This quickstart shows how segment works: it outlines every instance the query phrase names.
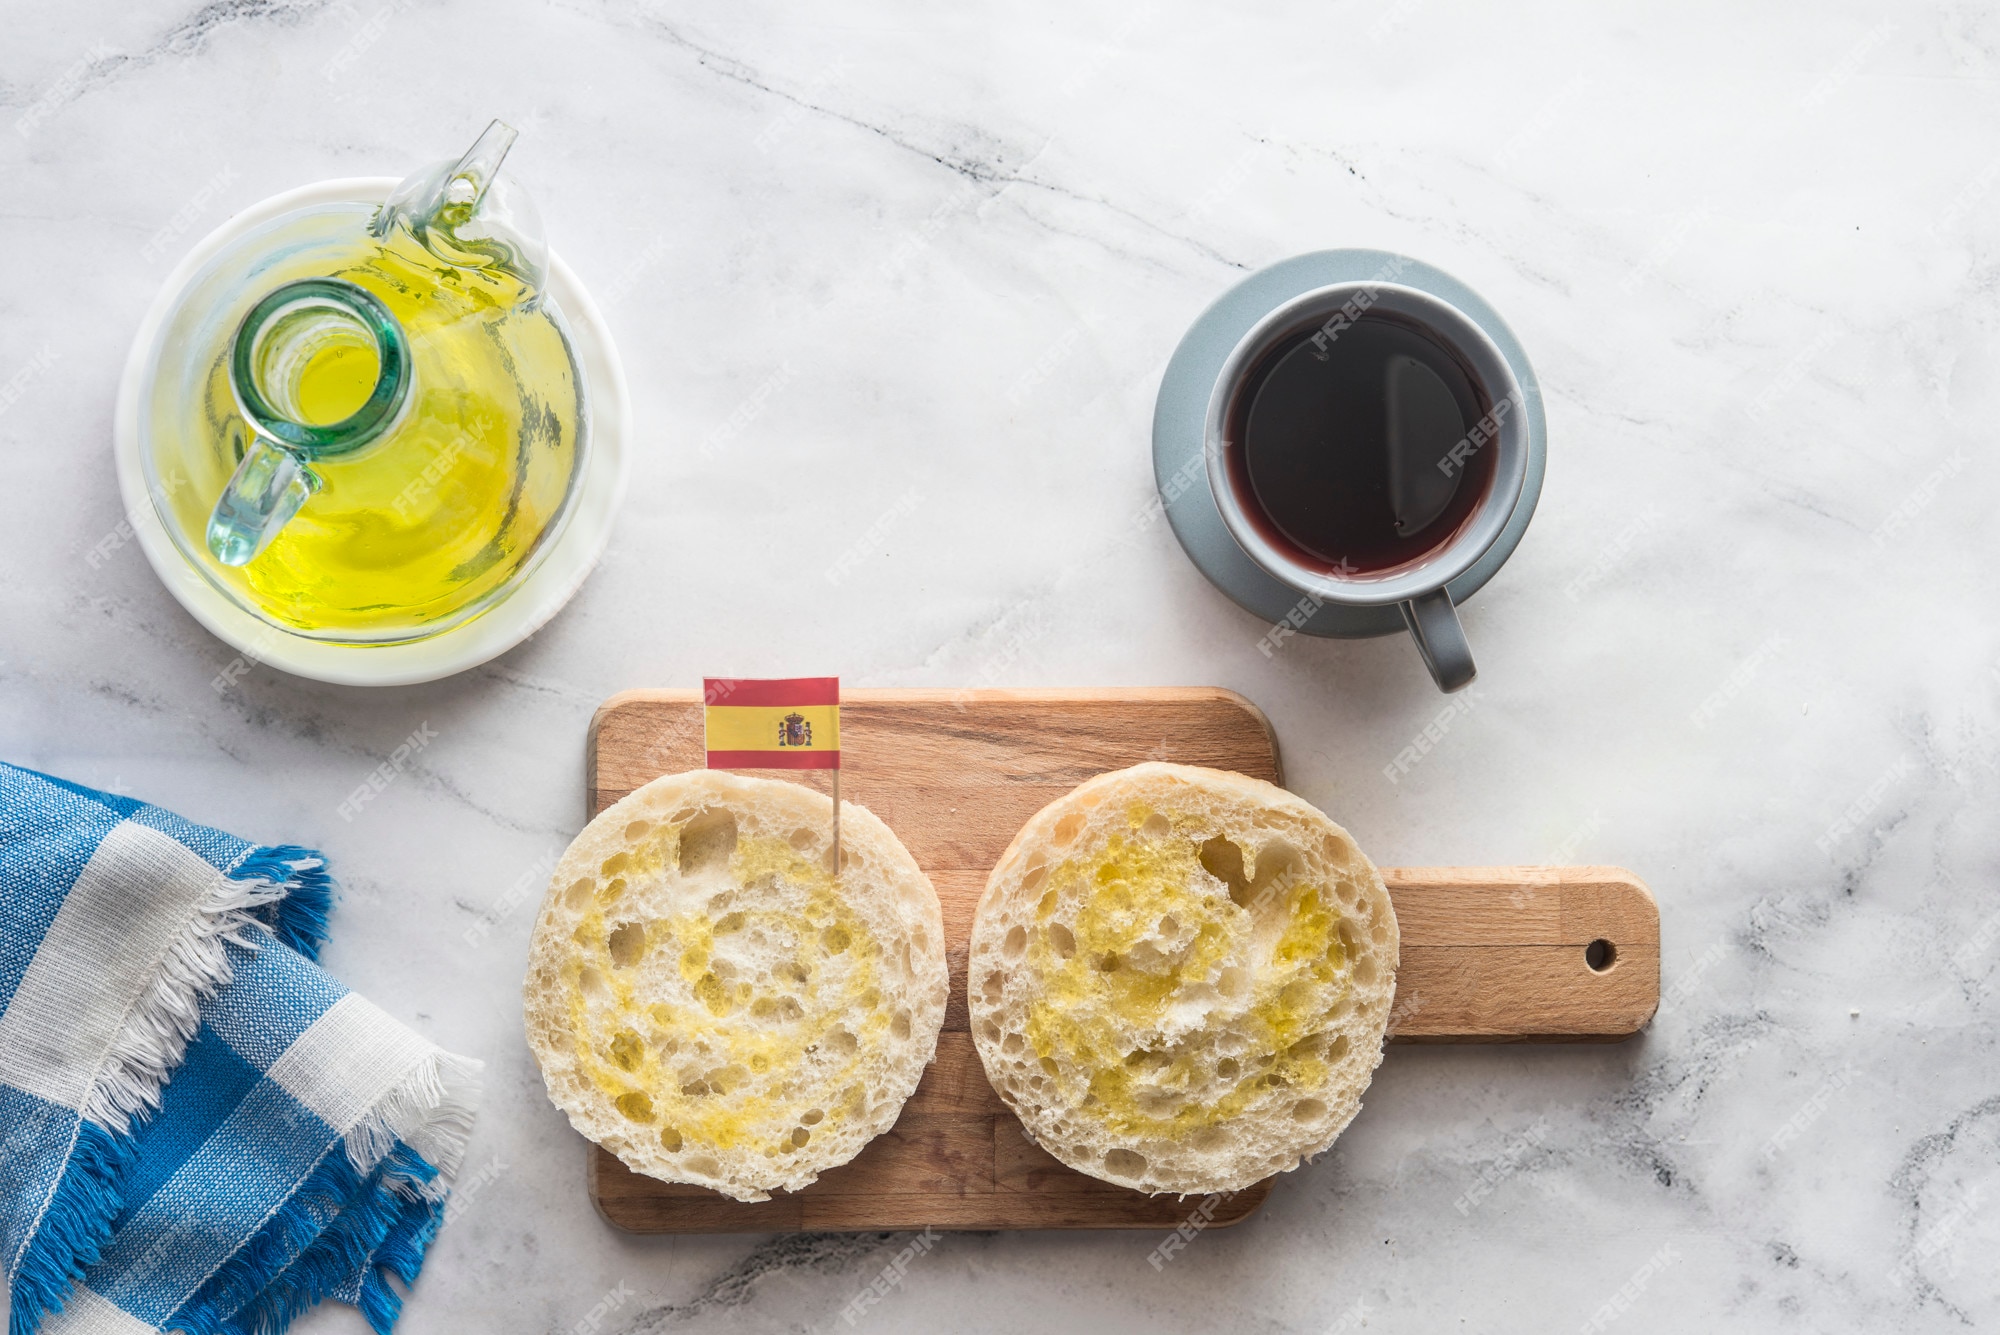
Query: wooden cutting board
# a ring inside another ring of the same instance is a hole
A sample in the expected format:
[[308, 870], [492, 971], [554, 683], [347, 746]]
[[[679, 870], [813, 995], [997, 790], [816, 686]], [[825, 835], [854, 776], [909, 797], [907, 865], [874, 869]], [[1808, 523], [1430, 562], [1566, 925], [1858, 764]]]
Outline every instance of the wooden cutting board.
[[[1210, 687], [1123, 690], [846, 690], [842, 698], [842, 798], [869, 807], [896, 832], [932, 880], [942, 903], [952, 987], [936, 1058], [892, 1130], [805, 1190], [753, 1204], [635, 1174], [595, 1145], [589, 1151], [588, 1190], [606, 1220], [644, 1233], [1174, 1227], [1200, 1202], [1144, 1195], [1074, 1172], [1032, 1144], [986, 1080], [968, 1029], [964, 974], [972, 916], [990, 870], [1029, 816], [1092, 775], [1152, 759], [1227, 769], [1283, 783], [1276, 740], [1264, 715], [1239, 694]], [[1383, 868], [1401, 929], [1401, 961], [1390, 1031], [1395, 1042], [1607, 1041], [1632, 1035], [1653, 1015], [1659, 996], [1659, 917], [1649, 890], [1630, 872], [1607, 867]], [[690, 691], [629, 691], [607, 700], [594, 717], [588, 741], [587, 782], [591, 815], [659, 775], [703, 766], [701, 695]], [[1261, 1206], [1275, 1178], [1221, 1200], [1208, 1226], [1237, 1223]], [[826, 785], [823, 773], [771, 771], [769, 776]]]

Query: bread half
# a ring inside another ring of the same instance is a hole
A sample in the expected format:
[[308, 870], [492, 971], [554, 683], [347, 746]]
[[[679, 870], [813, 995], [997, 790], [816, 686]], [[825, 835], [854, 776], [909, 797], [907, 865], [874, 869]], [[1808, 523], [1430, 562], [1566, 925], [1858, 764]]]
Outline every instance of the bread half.
[[697, 1184], [748, 1202], [804, 1187], [891, 1126], [934, 1055], [948, 991], [940, 905], [930, 882], [889, 827], [862, 806], [842, 803], [842, 873], [831, 872], [831, 807], [828, 797], [796, 784], [704, 770], [658, 778], [605, 810], [578, 835], [556, 868], [533, 938], [524, 991], [527, 1034], [551, 1097], [580, 1133], [615, 1153], [631, 1169], [667, 1181]]
[[1379, 873], [1346, 832], [1313, 806], [1273, 784], [1222, 771], [1150, 762], [1092, 779], [1032, 817], [1001, 858], [978, 906], [971, 937], [968, 984], [972, 1032], [988, 1078], [1036, 1142], [1074, 1169], [1148, 1193], [1207, 1193], [1239, 1190], [1327, 1149], [1354, 1116], [1381, 1056], [1399, 957], [1398, 924]]

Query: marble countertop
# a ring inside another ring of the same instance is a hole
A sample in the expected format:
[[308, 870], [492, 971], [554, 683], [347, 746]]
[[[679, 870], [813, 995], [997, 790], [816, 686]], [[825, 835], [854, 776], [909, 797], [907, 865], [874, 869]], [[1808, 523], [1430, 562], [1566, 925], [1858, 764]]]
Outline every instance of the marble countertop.
[[[490, 1071], [461, 1210], [439, 1240], [400, 1329], [424, 1332], [925, 1331], [1951, 1330], [2000, 1322], [1999, 970], [2000, 631], [1979, 565], [2000, 552], [1990, 425], [2000, 413], [2000, 149], [2000, 20], [1959, 4], [1458, 7], [1424, 0], [1221, 7], [1182, 0], [949, 6], [230, 0], [13, 4], [0, 63], [0, 623], [0, 755], [258, 837], [325, 847], [346, 887], [328, 962], [348, 984]], [[1392, 1048], [1351, 1131], [1240, 1228], [1207, 1232], [1158, 1269], [1153, 1234], [948, 1234], [851, 1328], [840, 1313], [907, 1243], [897, 1236], [638, 1239], [608, 1229], [583, 1195], [583, 1145], [546, 1101], [520, 1033], [518, 984], [531, 912], [505, 910], [581, 825], [584, 727], [609, 693], [722, 673], [838, 672], [849, 685], [1224, 684], [1273, 718], [1292, 783], [1386, 864], [1609, 862], [1641, 873], [1663, 910], [1665, 1004], [1644, 1035], [1615, 1046]], [[231, 652], [182, 612], [120, 530], [109, 438], [116, 379], [137, 321], [179, 255], [233, 210], [315, 178], [399, 173], [463, 147], [494, 114], [524, 131], [510, 165], [537, 190], [556, 247], [603, 301], [631, 374], [637, 429], [629, 497], [604, 566], [536, 639], [481, 669], [421, 688], [343, 690], [257, 668], [218, 692]], [[1256, 646], [1269, 629], [1204, 583], [1163, 525], [1128, 536], [1151, 491], [1149, 419], [1162, 365], [1193, 316], [1244, 273], [1297, 252], [1348, 244], [1409, 252], [1462, 277], [1502, 310], [1535, 361], [1549, 410], [1548, 482], [1527, 541], [1463, 614], [1483, 671], [1475, 698], [1397, 783], [1383, 769], [1445, 709], [1405, 639]], [[339, 803], [405, 736], [436, 733], [410, 770], [350, 821]], [[300, 1330], [362, 1331], [351, 1311], [321, 1309]]]

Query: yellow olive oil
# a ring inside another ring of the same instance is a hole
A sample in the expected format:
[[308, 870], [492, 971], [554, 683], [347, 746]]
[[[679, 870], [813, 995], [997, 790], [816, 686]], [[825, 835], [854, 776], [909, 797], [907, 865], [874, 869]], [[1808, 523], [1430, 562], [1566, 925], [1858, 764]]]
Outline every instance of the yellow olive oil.
[[[389, 639], [452, 619], [504, 585], [538, 548], [561, 513], [577, 470], [584, 413], [577, 372], [567, 340], [546, 305], [526, 306], [527, 289], [508, 273], [442, 264], [399, 225], [384, 241], [366, 237], [343, 265], [316, 264], [319, 273], [363, 286], [390, 310], [406, 337], [413, 381], [400, 418], [382, 437], [348, 454], [317, 457], [309, 465], [322, 484], [259, 555], [240, 569], [211, 564], [210, 572], [275, 621], [302, 630], [358, 639]], [[206, 448], [189, 449], [192, 488], [175, 504], [197, 523], [242, 458], [249, 436], [229, 389], [227, 341], [210, 369], [204, 403]], [[298, 379], [298, 408], [309, 426], [342, 422], [368, 399], [381, 367], [373, 345], [336, 342], [316, 351]]]
[[306, 425], [323, 426], [341, 422], [354, 415], [367, 400], [380, 374], [380, 358], [375, 348], [363, 341], [333, 343], [317, 351], [306, 364], [299, 377], [298, 398], [302, 419]]

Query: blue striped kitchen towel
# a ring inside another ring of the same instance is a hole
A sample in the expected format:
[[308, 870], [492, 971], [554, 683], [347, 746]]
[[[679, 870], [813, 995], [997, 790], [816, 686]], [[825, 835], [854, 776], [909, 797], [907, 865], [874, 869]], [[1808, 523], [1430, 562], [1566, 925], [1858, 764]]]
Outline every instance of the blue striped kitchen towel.
[[280, 1332], [303, 1310], [330, 1296], [357, 1306], [378, 1333], [391, 1329], [402, 1301], [388, 1277], [414, 1282], [472, 1126], [480, 1064], [444, 1052], [333, 980], [313, 962], [324, 936], [332, 885], [319, 854], [297, 846], [259, 847], [145, 804], [0, 764], [0, 1295], [13, 1335]]

